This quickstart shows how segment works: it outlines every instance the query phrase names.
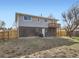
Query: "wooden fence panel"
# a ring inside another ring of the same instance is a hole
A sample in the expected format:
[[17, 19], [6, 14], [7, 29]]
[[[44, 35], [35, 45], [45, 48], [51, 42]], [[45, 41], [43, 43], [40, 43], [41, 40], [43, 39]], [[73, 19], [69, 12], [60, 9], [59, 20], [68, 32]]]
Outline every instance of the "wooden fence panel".
[[0, 34], [0, 39], [16, 39], [17, 37], [17, 31], [15, 30], [11, 30], [7, 31], [1, 31]]
[[57, 36], [66, 36], [66, 31], [64, 30], [58, 30], [57, 32]]
[[4, 37], [3, 32], [0, 32], [0, 39], [3, 39]]

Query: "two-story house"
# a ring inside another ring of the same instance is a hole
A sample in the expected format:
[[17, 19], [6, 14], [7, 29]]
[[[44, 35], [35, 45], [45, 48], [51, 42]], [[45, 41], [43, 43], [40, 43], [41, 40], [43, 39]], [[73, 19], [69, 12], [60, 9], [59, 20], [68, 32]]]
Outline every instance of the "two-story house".
[[56, 19], [49, 18], [47, 17], [37, 16], [26, 14], [20, 13], [16, 13], [16, 21], [15, 19], [16, 23], [17, 30], [18, 34], [18, 37], [22, 37], [35, 36], [39, 36], [37, 35], [42, 34], [44, 36], [56, 36], [56, 30], [58, 26], [57, 21]]

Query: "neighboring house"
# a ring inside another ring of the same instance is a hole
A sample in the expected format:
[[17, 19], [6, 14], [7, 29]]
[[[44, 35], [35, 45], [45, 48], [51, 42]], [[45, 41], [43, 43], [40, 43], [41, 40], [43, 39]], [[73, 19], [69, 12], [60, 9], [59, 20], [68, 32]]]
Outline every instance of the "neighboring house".
[[26, 14], [20, 13], [16, 13], [16, 21], [15, 19], [18, 33], [18, 37], [22, 37], [35, 36], [39, 36], [41, 34], [44, 36], [56, 36], [56, 31], [58, 26], [57, 21], [56, 19], [49, 18], [47, 17], [37, 16]]

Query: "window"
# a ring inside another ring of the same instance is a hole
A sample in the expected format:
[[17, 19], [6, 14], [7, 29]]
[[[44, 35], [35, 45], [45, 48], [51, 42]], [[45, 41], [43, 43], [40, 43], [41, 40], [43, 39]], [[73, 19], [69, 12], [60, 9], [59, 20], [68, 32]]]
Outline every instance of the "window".
[[39, 17], [38, 20], [39, 22]]
[[45, 21], [46, 23], [48, 19], [45, 19]]
[[31, 20], [31, 16], [24, 16], [24, 20]]

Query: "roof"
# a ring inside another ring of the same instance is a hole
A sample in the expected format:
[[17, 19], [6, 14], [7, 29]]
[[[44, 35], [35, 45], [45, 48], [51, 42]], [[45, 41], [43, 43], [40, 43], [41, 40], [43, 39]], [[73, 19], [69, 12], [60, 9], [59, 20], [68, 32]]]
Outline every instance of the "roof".
[[[56, 19], [50, 18], [41, 16], [29, 15], [31, 14], [20, 13], [16, 12], [16, 18], [17, 16], [18, 15], [28, 15], [34, 17], [43, 18], [53, 20], [59, 21]], [[14, 19], [16, 20], [18, 19]]]

